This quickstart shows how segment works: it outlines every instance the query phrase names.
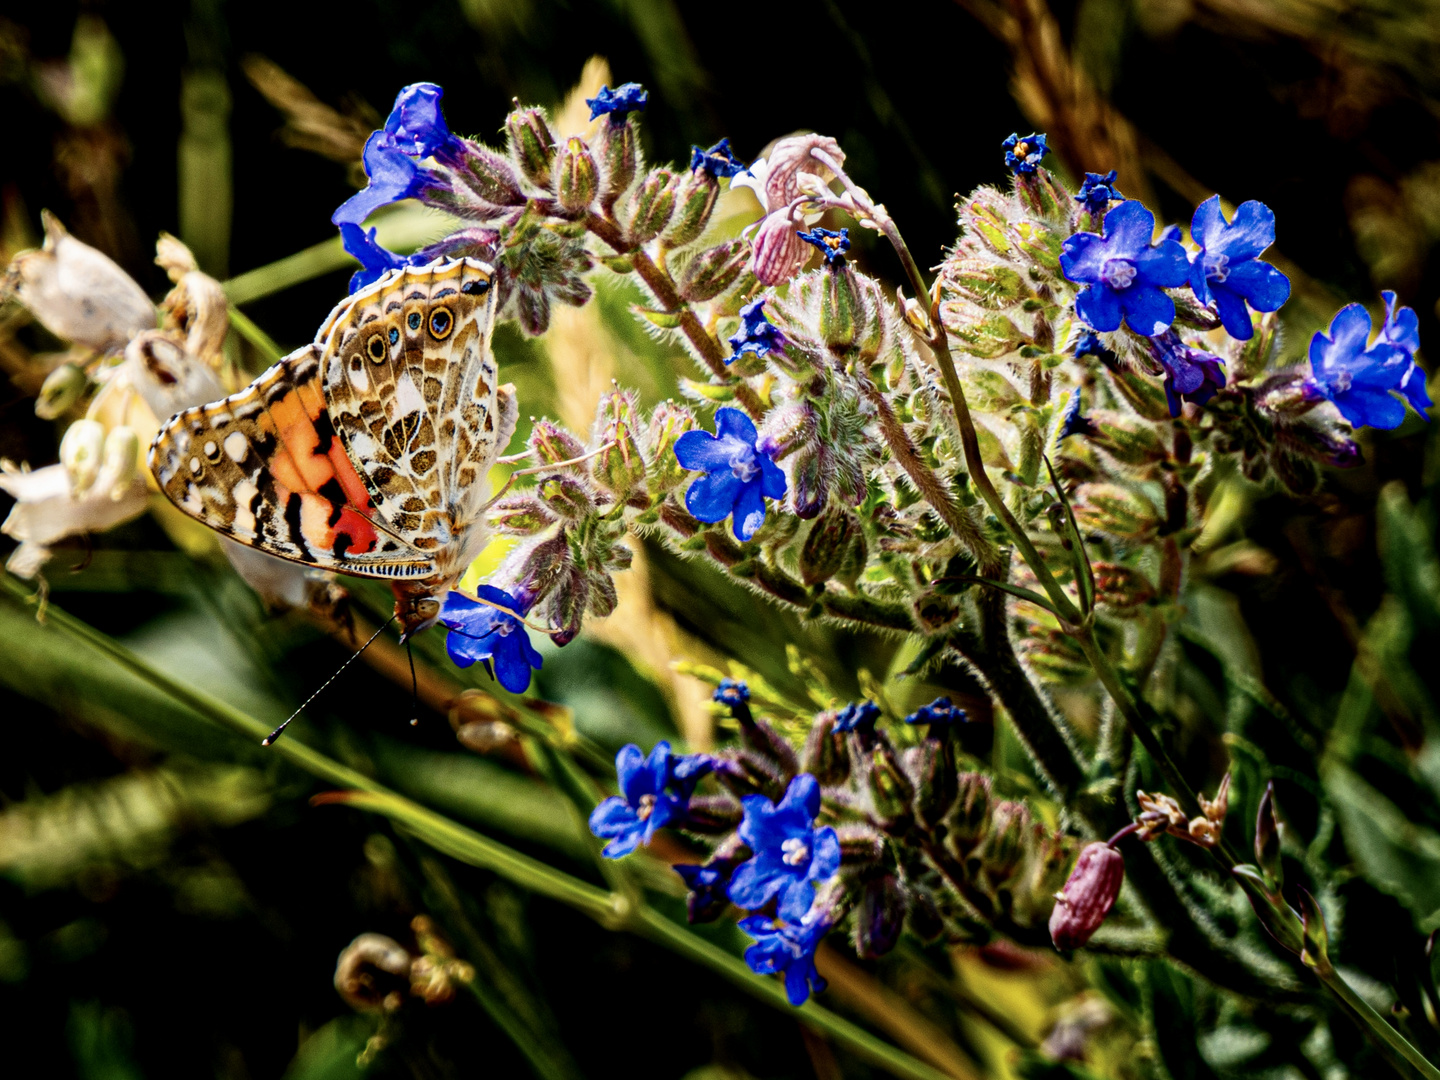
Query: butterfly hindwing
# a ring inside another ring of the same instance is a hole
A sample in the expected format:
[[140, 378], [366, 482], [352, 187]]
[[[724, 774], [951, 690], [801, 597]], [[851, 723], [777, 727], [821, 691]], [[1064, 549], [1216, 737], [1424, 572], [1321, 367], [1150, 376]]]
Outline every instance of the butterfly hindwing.
[[163, 491], [179, 508], [228, 537], [282, 558], [352, 574], [393, 579], [422, 579], [435, 573], [434, 561], [380, 521], [368, 491], [336, 436], [322, 389], [320, 349], [310, 345], [285, 358], [236, 395], [176, 414], [161, 430], [150, 451], [150, 464]]
[[404, 269], [359, 292], [334, 312], [316, 340], [324, 349], [326, 398], [337, 432], [368, 491], [378, 515], [414, 547], [442, 558], [473, 547], [471, 533], [483, 503], [488, 469], [514, 427], [505, 430], [508, 415], [498, 402], [497, 370], [489, 348], [495, 311], [491, 267], [470, 258]]

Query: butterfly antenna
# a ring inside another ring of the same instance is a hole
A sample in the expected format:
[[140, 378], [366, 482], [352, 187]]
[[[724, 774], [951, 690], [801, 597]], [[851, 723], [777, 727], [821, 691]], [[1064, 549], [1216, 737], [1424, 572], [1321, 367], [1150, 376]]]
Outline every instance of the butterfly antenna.
[[394, 620], [396, 616], [392, 615], [390, 619], [376, 630], [366, 642], [348, 658], [342, 664], [333, 675], [315, 691], [283, 722], [266, 737], [262, 740], [261, 745], [267, 747], [273, 745], [292, 721], [332, 683], [340, 676], [347, 667], [369, 647]]
[[410, 721], [411, 726], [417, 726], [419, 722], [418, 682], [412, 648], [410, 643], [407, 639], [406, 646], [412, 680], [412, 707], [415, 714]]

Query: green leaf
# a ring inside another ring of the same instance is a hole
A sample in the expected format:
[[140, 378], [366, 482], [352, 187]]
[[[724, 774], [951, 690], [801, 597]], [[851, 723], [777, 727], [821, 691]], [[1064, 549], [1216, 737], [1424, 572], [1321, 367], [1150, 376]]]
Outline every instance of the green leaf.
[[652, 324], [663, 329], [674, 329], [680, 325], [680, 313], [663, 312], [645, 308], [636, 304], [631, 308], [633, 312]]

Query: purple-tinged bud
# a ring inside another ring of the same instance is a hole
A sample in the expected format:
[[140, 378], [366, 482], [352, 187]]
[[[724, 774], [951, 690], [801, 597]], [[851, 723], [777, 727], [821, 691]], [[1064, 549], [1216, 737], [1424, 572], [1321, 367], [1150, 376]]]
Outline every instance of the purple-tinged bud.
[[638, 425], [635, 395], [630, 392], [615, 392], [604, 395], [598, 406], [596, 424], [602, 442], [615, 444], [597, 454], [592, 466], [592, 476], [622, 501], [638, 488], [643, 487], [646, 473], [646, 464], [637, 441], [633, 434]]
[[635, 178], [638, 165], [637, 138], [637, 122], [632, 114], [622, 123], [609, 122], [602, 125], [595, 142], [596, 151], [605, 167], [601, 202], [607, 213], [618, 198], [628, 190]]
[[673, 450], [676, 441], [681, 435], [695, 427], [695, 417], [688, 407], [667, 400], [656, 407], [652, 412], [646, 431], [646, 446], [649, 462], [646, 483], [649, 491], [658, 498], [682, 482], [689, 473], [679, 463]]
[[883, 859], [886, 848], [886, 840], [880, 831], [867, 824], [842, 824], [836, 828], [837, 836], [840, 845], [842, 865], [853, 867], [878, 864]]
[[457, 174], [471, 195], [478, 199], [478, 206], [458, 194], [454, 201], [456, 211], [467, 217], [467, 211], [476, 211], [482, 217], [493, 216], [495, 208], [522, 206], [527, 200], [521, 185], [520, 178], [514, 167], [506, 157], [477, 143], [467, 140], [460, 140], [460, 152], [455, 164]]
[[995, 805], [989, 828], [975, 854], [980, 861], [980, 867], [989, 885], [997, 890], [1010, 880], [1020, 865], [1033, 838], [1033, 819], [1027, 806], [1020, 802], [1003, 801]]
[[848, 777], [850, 770], [850, 761], [847, 742], [842, 734], [834, 731], [835, 715], [832, 711], [818, 716], [811, 726], [800, 756], [800, 771], [814, 775], [822, 786], [841, 783]]
[[[534, 422], [528, 444], [538, 463], [552, 465], [582, 457], [586, 452], [586, 448], [573, 434], [549, 419], [541, 419]], [[576, 465], [568, 467], [579, 472], [584, 466]]]
[[676, 183], [674, 175], [667, 169], [655, 169], [648, 174], [631, 196], [629, 203], [629, 224], [626, 237], [633, 246], [641, 246], [658, 236], [669, 223], [676, 206]]
[[1057, 899], [1048, 924], [1053, 942], [1057, 950], [1069, 950], [1084, 946], [1103, 923], [1118, 896], [1124, 877], [1124, 861], [1120, 851], [1102, 842], [1088, 844], [1081, 852], [1075, 867]]
[[598, 173], [594, 159], [584, 141], [578, 137], [571, 137], [555, 161], [555, 188], [561, 207], [573, 214], [579, 214], [589, 207], [596, 195], [598, 187]]
[[543, 189], [549, 189], [552, 182], [554, 162], [557, 154], [557, 145], [544, 111], [538, 108], [525, 108], [512, 111], [507, 118], [505, 126], [510, 157], [516, 162], [527, 179]]
[[1298, 888], [1299, 895], [1303, 945], [1300, 957], [1308, 967], [1328, 974], [1331, 967], [1328, 957], [1328, 929], [1324, 914], [1315, 897], [1306, 889]]
[[852, 546], [857, 542], [863, 546], [865, 542], [860, 520], [844, 507], [835, 506], [815, 521], [801, 549], [798, 565], [803, 582], [808, 586], [815, 586], [832, 578], [847, 561]]
[[753, 251], [750, 268], [760, 283], [768, 287], [788, 282], [799, 273], [808, 258], [810, 250], [798, 237], [798, 229], [790, 218], [787, 209], [783, 208], [767, 215], [762, 221], [753, 239]]
[[1055, 223], [1068, 225], [1074, 200], [1070, 193], [1057, 184], [1052, 174], [1044, 168], [1037, 168], [1033, 173], [1017, 174], [1015, 180], [1015, 191], [1021, 202], [1031, 214]]
[[492, 527], [502, 533], [520, 536], [534, 535], [554, 524], [557, 518], [542, 501], [529, 494], [506, 497], [489, 510], [488, 518]]
[[761, 435], [760, 449], [775, 461], [782, 460], [801, 447], [816, 441], [818, 426], [818, 419], [814, 406], [806, 401], [779, 406], [768, 414]]
[[682, 827], [688, 831], [704, 834], [718, 834], [729, 833], [739, 825], [742, 817], [741, 805], [730, 795], [695, 795], [690, 798]]
[[933, 830], [949, 813], [955, 805], [959, 791], [952, 744], [948, 738], [943, 741], [932, 736], [906, 751], [905, 766], [915, 790], [913, 807], [917, 821], [928, 830]]
[[706, 169], [692, 169], [679, 180], [676, 193], [677, 207], [675, 215], [665, 232], [663, 239], [667, 246], [674, 248], [684, 246], [698, 239], [708, 224], [719, 194], [719, 181]]
[[588, 483], [567, 475], [558, 473], [542, 477], [537, 489], [538, 493], [550, 510], [564, 518], [578, 520], [595, 512], [597, 505], [595, 493]]
[[1280, 830], [1275, 811], [1274, 781], [1269, 781], [1259, 805], [1254, 843], [1255, 860], [1274, 892], [1278, 894], [1283, 886], [1283, 873], [1280, 847], [1281, 843]]
[[732, 835], [719, 844], [710, 858], [702, 865], [677, 865], [673, 868], [684, 880], [689, 891], [687, 899], [687, 918], [691, 924], [712, 922], [719, 918], [729, 906], [728, 884], [735, 867], [750, 857], [750, 852], [737, 835]]
[[819, 447], [807, 446], [794, 455], [790, 462], [790, 482], [792, 505], [797, 516], [806, 519], [817, 517], [828, 501], [830, 481]]
[[737, 239], [702, 251], [687, 263], [678, 276], [677, 287], [682, 298], [693, 303], [707, 301], [725, 292], [738, 280], [750, 257], [750, 246], [746, 241]]
[[1349, 433], [1337, 430], [1329, 430], [1307, 423], [1277, 425], [1275, 432], [1278, 441], [1309, 458], [1337, 468], [1352, 468], [1362, 463], [1363, 455], [1360, 447]]
[[887, 743], [877, 741], [872, 750], [867, 772], [868, 786], [876, 818], [880, 821], [894, 824], [899, 822], [908, 814], [914, 793], [912, 786]]
[[1156, 595], [1155, 588], [1142, 572], [1122, 564], [1097, 562], [1093, 564], [1097, 598], [1100, 603], [1116, 611], [1132, 610], [1150, 603]]
[[893, 949], [898, 940], [906, 912], [905, 896], [897, 879], [890, 874], [866, 883], [862, 892], [855, 920], [855, 946], [857, 954], [864, 959], [874, 959], [884, 955]]

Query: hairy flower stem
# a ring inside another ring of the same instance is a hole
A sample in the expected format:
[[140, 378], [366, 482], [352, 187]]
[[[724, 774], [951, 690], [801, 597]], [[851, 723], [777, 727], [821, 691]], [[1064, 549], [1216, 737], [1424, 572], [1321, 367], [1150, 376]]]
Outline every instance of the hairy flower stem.
[[1376, 1043], [1382, 1054], [1402, 1076], [1407, 1074], [1406, 1064], [1428, 1080], [1440, 1080], [1440, 1071], [1362, 998], [1355, 992], [1338, 972], [1327, 961], [1314, 970], [1324, 987], [1345, 1005], [1351, 1016]]
[[641, 248], [630, 248], [626, 243], [622, 231], [613, 220], [592, 214], [585, 220], [588, 230], [612, 248], [617, 254], [628, 258], [643, 281], [667, 314], [674, 314], [678, 319], [680, 328], [705, 364], [722, 384], [733, 387], [737, 400], [755, 420], [762, 420], [765, 410], [757, 392], [742, 379], [736, 378], [728, 372], [722, 346], [707, 330], [689, 304], [681, 297], [673, 279], [665, 268], [654, 260]]

